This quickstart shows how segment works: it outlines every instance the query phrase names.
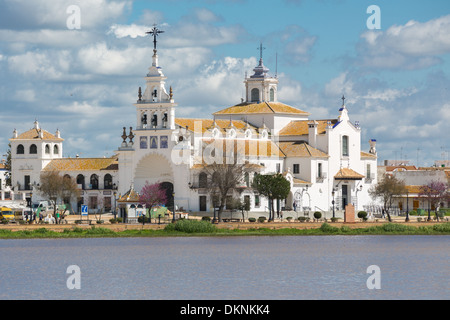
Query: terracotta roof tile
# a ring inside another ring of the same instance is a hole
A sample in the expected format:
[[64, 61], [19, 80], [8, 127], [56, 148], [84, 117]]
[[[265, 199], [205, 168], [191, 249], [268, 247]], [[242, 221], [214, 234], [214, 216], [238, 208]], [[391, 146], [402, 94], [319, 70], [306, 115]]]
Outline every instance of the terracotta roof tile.
[[276, 113], [289, 114], [293, 114], [310, 115], [310, 113], [301, 110], [291, 106], [278, 102], [262, 102], [260, 103], [242, 103], [219, 111], [214, 113], [214, 115], [229, 114], [249, 114], [253, 113], [260, 114], [258, 113], [269, 114]]
[[[308, 135], [308, 124], [311, 120], [296, 120], [292, 121], [281, 130], [280, 129], [279, 135], [281, 136], [296, 135]], [[336, 118], [331, 120], [314, 120], [318, 123], [317, 133], [320, 134], [324, 134], [326, 130], [325, 130], [329, 121], [330, 121], [333, 126], [337, 122]]]
[[376, 155], [366, 152], [361, 151], [360, 155], [362, 159], [363, 158], [367, 158], [376, 159], [377, 157]]
[[[185, 118], [176, 118], [175, 121], [176, 125], [184, 128], [188, 127], [188, 130], [192, 131], [197, 130], [196, 133], [200, 133], [198, 129], [201, 128], [201, 133], [205, 132], [209, 129], [212, 129], [214, 125], [214, 119], [207, 119]], [[250, 125], [243, 121], [239, 120], [232, 120], [231, 122], [234, 127], [238, 130], [244, 130], [248, 125], [251, 130], [255, 131], [257, 128]], [[229, 128], [230, 124], [230, 120], [215, 120], [215, 123], [224, 133], [228, 127]]]
[[112, 170], [118, 170], [118, 163], [117, 158], [66, 158], [62, 159], [55, 159], [50, 162], [42, 171], [87, 171]]
[[338, 172], [334, 177], [335, 179], [340, 180], [359, 180], [365, 177], [351, 169], [347, 168], [341, 168]]
[[[58, 141], [62, 141], [65, 139], [59, 138], [58, 138], [54, 135], [46, 131], [47, 130], [33, 128], [21, 134], [16, 138], [12, 138], [11, 140], [25, 140], [36, 139], [49, 140]], [[43, 134], [43, 138], [39, 138], [39, 134], [41, 131]]]
[[329, 158], [328, 154], [321, 151], [308, 145], [305, 141], [295, 141], [293, 142], [279, 142], [280, 148], [285, 155], [289, 157], [312, 157]]

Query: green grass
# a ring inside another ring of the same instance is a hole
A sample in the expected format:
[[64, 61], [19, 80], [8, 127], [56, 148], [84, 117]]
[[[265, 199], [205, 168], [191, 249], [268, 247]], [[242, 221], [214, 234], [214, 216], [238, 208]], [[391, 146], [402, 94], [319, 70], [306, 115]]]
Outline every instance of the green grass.
[[44, 228], [32, 230], [13, 231], [5, 229], [0, 229], [0, 239], [43, 238], [63, 238], [116, 237], [162, 237], [185, 236], [265, 236], [320, 235], [450, 235], [450, 223], [444, 223], [427, 226], [426, 225], [417, 227], [392, 223], [387, 223], [382, 225], [365, 228], [351, 228], [345, 225], [340, 228], [324, 222], [319, 228], [309, 229], [281, 228], [283, 229], [259, 228], [251, 228], [246, 230], [219, 228], [206, 221], [181, 220], [173, 224], [167, 225], [165, 229], [156, 230], [148, 229], [140, 229], [120, 231], [114, 231], [107, 228], [101, 227], [82, 228], [76, 227], [59, 232]]

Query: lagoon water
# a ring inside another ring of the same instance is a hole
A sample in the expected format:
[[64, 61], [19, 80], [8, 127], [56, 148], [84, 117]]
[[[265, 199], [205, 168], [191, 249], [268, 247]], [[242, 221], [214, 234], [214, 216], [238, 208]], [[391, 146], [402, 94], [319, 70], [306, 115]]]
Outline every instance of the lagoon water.
[[[110, 299], [243, 300], [358, 299], [450, 299], [450, 236], [285, 236], [281, 237], [215, 237], [139, 238], [55, 239], [0, 240], [0, 299]], [[367, 273], [367, 267], [377, 265], [380, 269], [381, 289], [368, 289], [366, 283], [371, 274]], [[80, 289], [67, 289], [67, 279], [73, 274], [67, 273], [67, 268], [72, 265], [80, 267]]]

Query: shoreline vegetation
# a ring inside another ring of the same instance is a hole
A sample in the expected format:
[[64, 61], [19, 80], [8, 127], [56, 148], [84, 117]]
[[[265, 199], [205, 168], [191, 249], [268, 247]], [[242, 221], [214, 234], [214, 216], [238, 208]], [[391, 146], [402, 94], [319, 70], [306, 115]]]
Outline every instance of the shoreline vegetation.
[[192, 220], [181, 219], [174, 223], [162, 225], [125, 225], [121, 228], [105, 226], [89, 226], [67, 225], [58, 229], [46, 226], [36, 225], [18, 229], [0, 227], [0, 239], [59, 238], [69, 238], [132, 237], [170, 237], [203, 236], [211, 237], [230, 236], [281, 236], [346, 235], [450, 235], [450, 222], [432, 224], [412, 225], [397, 223], [382, 223], [371, 226], [367, 224], [356, 224], [320, 223], [312, 224], [307, 227], [297, 227], [284, 225], [276, 227], [276, 223], [268, 223], [255, 225], [231, 224], [212, 224], [206, 221]]

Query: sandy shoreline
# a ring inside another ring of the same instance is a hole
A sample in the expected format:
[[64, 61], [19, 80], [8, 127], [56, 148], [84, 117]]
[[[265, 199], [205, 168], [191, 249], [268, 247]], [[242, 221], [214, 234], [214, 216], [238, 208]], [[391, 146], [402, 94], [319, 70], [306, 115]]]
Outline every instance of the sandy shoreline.
[[[104, 216], [101, 218], [106, 222], [102, 224], [96, 224], [93, 216], [94, 223], [90, 225], [86, 224], [75, 224], [75, 220], [79, 220], [79, 216], [69, 216], [67, 224], [26, 224], [10, 223], [6, 225], [0, 224], [0, 230], [9, 230], [13, 231], [33, 230], [41, 228], [46, 228], [53, 231], [62, 232], [66, 229], [81, 228], [89, 229], [93, 227], [104, 228], [117, 232], [128, 230], [141, 230], [145, 229], [154, 230], [164, 229], [167, 223], [163, 223], [159, 224], [155, 223], [142, 225], [143, 224], [126, 224], [120, 223], [112, 224], [109, 222], [110, 216]], [[282, 221], [266, 222], [262, 223], [254, 222], [224, 222], [215, 224], [218, 228], [237, 229], [244, 230], [254, 228], [283, 229], [283, 228], [310, 229], [320, 228], [324, 221], [318, 222], [290, 222], [284, 220]], [[358, 221], [354, 223], [333, 222], [327, 221], [331, 225], [339, 228], [344, 225], [350, 228], [366, 228], [376, 226], [380, 226], [388, 222], [380, 218], [377, 222], [362, 222]], [[402, 224], [415, 227], [426, 226], [431, 226], [444, 222], [437, 222], [433, 221], [429, 222], [423, 221], [418, 223], [415, 217], [411, 218], [410, 222], [405, 222], [403, 217], [394, 217], [393, 223], [398, 224]], [[200, 219], [200, 217], [191, 217], [191, 219]]]

